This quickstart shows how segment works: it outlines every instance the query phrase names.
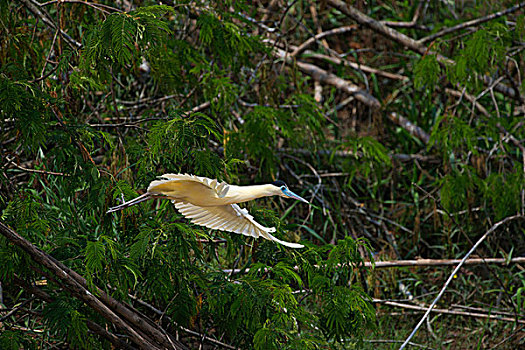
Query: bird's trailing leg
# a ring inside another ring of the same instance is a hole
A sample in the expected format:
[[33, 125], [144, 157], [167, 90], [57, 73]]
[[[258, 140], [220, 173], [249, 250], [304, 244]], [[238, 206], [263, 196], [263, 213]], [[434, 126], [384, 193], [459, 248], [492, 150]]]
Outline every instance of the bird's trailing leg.
[[149, 192], [139, 196], [127, 202], [125, 202], [117, 206], [110, 208], [109, 209], [106, 213], [110, 213], [118, 211], [134, 205], [153, 198], [158, 197], [153, 195], [152, 196]]

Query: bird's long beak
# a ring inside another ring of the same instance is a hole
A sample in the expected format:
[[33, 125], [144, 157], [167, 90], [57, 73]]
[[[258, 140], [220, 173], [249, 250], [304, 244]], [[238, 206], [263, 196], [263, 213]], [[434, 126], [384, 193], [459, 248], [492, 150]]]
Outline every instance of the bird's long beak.
[[288, 189], [283, 189], [285, 190], [282, 190], [285, 195], [289, 197], [306, 203], [311, 204], [308, 201], [298, 195], [294, 193]]

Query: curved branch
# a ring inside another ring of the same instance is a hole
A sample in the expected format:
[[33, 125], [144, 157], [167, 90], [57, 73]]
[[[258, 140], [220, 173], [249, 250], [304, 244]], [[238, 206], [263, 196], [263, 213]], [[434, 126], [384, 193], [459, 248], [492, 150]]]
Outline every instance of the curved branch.
[[438, 38], [462, 29], [478, 25], [489, 21], [514, 12], [525, 6], [525, 1], [508, 9], [501, 11], [479, 18], [470, 21], [464, 22], [455, 26], [446, 28], [438, 32], [423, 38], [417, 41], [422, 44], [433, 41]]
[[432, 303], [428, 308], [424, 315], [400, 348], [400, 350], [404, 349], [409, 342], [419, 329], [420, 327], [425, 321], [434, 307], [441, 298], [454, 277], [465, 262], [468, 258], [487, 237], [499, 227], [507, 222], [515, 220], [525, 218], [521, 215], [515, 215], [506, 218], [500, 221], [495, 224], [478, 240], [452, 272], [446, 282], [443, 286], [441, 290]]

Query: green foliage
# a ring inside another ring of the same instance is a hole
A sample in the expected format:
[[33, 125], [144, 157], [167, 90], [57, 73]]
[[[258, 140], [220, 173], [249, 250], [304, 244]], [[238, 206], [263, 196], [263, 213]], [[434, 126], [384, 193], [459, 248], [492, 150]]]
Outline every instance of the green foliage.
[[250, 36], [245, 33], [232, 21], [221, 19], [215, 14], [210, 12], [205, 12], [198, 17], [197, 24], [199, 28], [199, 40], [211, 51], [210, 56], [215, 59], [219, 60], [224, 66], [230, 66], [235, 69], [241, 64], [249, 64], [248, 58], [255, 52], [262, 51], [264, 47], [261, 43], [258, 37]]
[[453, 83], [457, 83], [473, 87], [476, 81], [474, 74], [486, 74], [503, 63], [504, 46], [502, 40], [502, 36], [506, 36], [507, 28], [500, 25], [496, 22], [486, 28], [478, 30], [465, 42], [465, 47], [461, 50], [461, 54], [456, 57], [456, 65], [450, 69], [450, 78]]
[[207, 176], [211, 178], [222, 178], [221, 171], [224, 166], [222, 161], [216, 153], [208, 149], [208, 142], [211, 138], [219, 140], [221, 137], [216, 124], [212, 119], [203, 114], [197, 113], [189, 117], [176, 115], [169, 120], [157, 122], [152, 128], [148, 136], [148, 142], [150, 149], [147, 160], [147, 166], [152, 167], [157, 164], [165, 169], [170, 169], [170, 172], [194, 172], [203, 176]]
[[441, 197], [441, 203], [446, 210], [450, 213], [461, 210], [466, 209], [472, 201], [474, 197], [475, 184], [476, 180], [475, 175], [468, 171], [464, 171], [463, 173], [457, 172], [445, 176], [442, 180], [442, 185], [440, 193]]
[[312, 276], [312, 286], [315, 294], [321, 305], [318, 316], [319, 320], [319, 326], [327, 338], [340, 342], [342, 339], [351, 338], [358, 340], [362, 336], [362, 332], [365, 327], [373, 327], [375, 319], [375, 313], [366, 295], [356, 284], [356, 271], [363, 262], [359, 249], [365, 249], [371, 258], [370, 248], [364, 240], [356, 241], [350, 237], [346, 237], [337, 244], [329, 254], [326, 264], [326, 269], [322, 274]]
[[507, 216], [513, 215], [518, 212], [519, 212], [521, 199], [520, 197], [525, 187], [523, 172], [519, 167], [513, 170], [515, 171], [505, 174], [490, 174], [484, 182], [483, 194], [488, 206], [494, 210], [494, 216], [496, 220], [500, 220]]
[[163, 18], [168, 13], [174, 11], [171, 7], [163, 5], [143, 7], [129, 13], [111, 13], [101, 25], [93, 28], [88, 33], [84, 42], [83, 53], [81, 57], [81, 67], [83, 72], [74, 76], [78, 85], [84, 80], [96, 89], [101, 87], [97, 84], [111, 78], [108, 73], [108, 67], [118, 68], [131, 65], [142, 55], [149, 57], [149, 51], [158, 54], [153, 48], [167, 40], [167, 36], [170, 32], [170, 28]]
[[[348, 139], [338, 147], [338, 149], [350, 152], [354, 155], [345, 160], [344, 169], [349, 172], [348, 184], [352, 181], [357, 174], [366, 177], [370, 176], [371, 174], [380, 175], [383, 168], [390, 166], [391, 160], [388, 154], [388, 150], [378, 141], [371, 137], [363, 136], [365, 137], [353, 137]], [[332, 162], [335, 157], [335, 151], [331, 156]]]
[[102, 270], [103, 266], [103, 263], [105, 259], [105, 248], [104, 244], [102, 240], [95, 241], [88, 241], [86, 247], [85, 260], [86, 268], [89, 274], [96, 273]]
[[523, 16], [519, 16], [517, 17], [515, 35], [518, 37], [516, 38], [523, 39], [525, 36], [525, 17]]
[[428, 88], [432, 90], [436, 87], [440, 77], [441, 71], [440, 65], [437, 61], [436, 55], [429, 54], [422, 57], [417, 63], [414, 68], [414, 85], [416, 89], [420, 89], [424, 87]]
[[457, 157], [457, 155], [468, 150], [476, 155], [477, 151], [475, 147], [477, 135], [474, 129], [460, 117], [441, 115], [438, 119], [431, 135], [429, 143], [429, 147], [433, 146], [440, 150], [444, 156], [448, 157], [453, 163]]
[[[245, 151], [256, 164], [257, 167], [262, 169], [266, 172], [271, 173], [275, 172], [275, 167], [278, 162], [276, 156], [275, 151], [271, 146], [276, 144], [276, 140], [278, 136], [278, 130], [274, 126], [276, 122], [277, 110], [267, 107], [257, 107], [252, 111], [244, 116], [245, 122], [241, 132], [229, 136], [231, 138], [227, 144], [227, 150], [235, 157], [240, 155], [241, 151]], [[258, 143], [253, 141], [258, 139]]]
[[361, 290], [351, 289], [341, 286], [334, 286], [328, 294], [322, 294], [323, 305], [322, 310], [319, 315], [319, 321], [320, 327], [327, 338], [343, 343], [345, 338], [354, 337], [358, 340], [365, 327], [372, 327], [375, 316], [374, 308], [365, 300], [366, 296]]
[[47, 303], [43, 311], [47, 325], [48, 325], [52, 333], [59, 333], [64, 332], [67, 336], [67, 341], [73, 346], [79, 348], [88, 349], [92, 348], [93, 340], [89, 335], [85, 316], [80, 312], [78, 303], [72, 304], [70, 300], [61, 297], [49, 303]]
[[7, 330], [0, 333], [0, 346], [2, 349], [9, 350], [18, 350], [22, 348], [23, 348], [23, 340], [24, 338], [22, 332], [15, 331], [11, 330]]
[[25, 150], [34, 151], [44, 143], [48, 125], [48, 116], [45, 109], [46, 100], [42, 94], [38, 89], [34, 89], [31, 85], [25, 82], [18, 82], [10, 80], [8, 77], [0, 73], [0, 113], [0, 117], [3, 128], [7, 129], [7, 121], [12, 118], [15, 124], [15, 129], [19, 133], [15, 135], [9, 133], [4, 136], [16, 137], [18, 143], [22, 145]]
[[[151, 1], [141, 2], [131, 12], [115, 1], [116, 10], [98, 4], [72, 3], [40, 7], [50, 15], [47, 20], [15, 1], [0, 1], [0, 126], [4, 136], [0, 141], [0, 219], [44, 252], [84, 277], [94, 298], [99, 289], [131, 305], [168, 333], [179, 332], [189, 348], [206, 347], [207, 339], [214, 338], [241, 349], [308, 349], [375, 348], [361, 340], [368, 338], [401, 339], [415, 322], [412, 315], [378, 311], [378, 323], [371, 298], [405, 299], [411, 294], [427, 304], [446, 277], [446, 270], [437, 267], [369, 271], [363, 260], [426, 257], [446, 259], [463, 255], [472, 245], [471, 240], [487, 231], [496, 221], [523, 211], [523, 103], [500, 87], [520, 88], [524, 19], [515, 13], [443, 36], [421, 57], [383, 39], [369, 51], [379, 34], [347, 32], [321, 38], [293, 59], [312, 64], [360, 86], [382, 102], [378, 111], [336, 86], [320, 82], [274, 54], [276, 48], [290, 51], [313, 37], [319, 27], [325, 31], [348, 25], [348, 18], [328, 6], [291, 1], [288, 7], [270, 8], [269, 2], [225, 1], [180, 2], [160, 7]], [[0, 234], [0, 277], [5, 308], [17, 310], [0, 324], [0, 348], [50, 348], [109, 349], [113, 346], [86, 328], [91, 321], [131, 345], [131, 337], [79, 299], [20, 248]], [[285, 180], [293, 191], [312, 201], [311, 206], [276, 196], [241, 205], [262, 225], [276, 228], [275, 237], [304, 243], [308, 247], [294, 251], [270, 241], [205, 228], [189, 223], [168, 200], [154, 199], [109, 215], [106, 209], [145, 192], [149, 182], [164, 173], [191, 173], [237, 184], [269, 183], [277, 179]], [[524, 309], [522, 274], [511, 264], [477, 271], [470, 264], [458, 275], [456, 292], [445, 294], [444, 304], [492, 305], [497, 290], [499, 309], [510, 312]], [[434, 32], [505, 6], [505, 2], [482, 3], [462, 2], [452, 11], [442, 2], [428, 2], [423, 9], [434, 16], [420, 16], [413, 28], [391, 28], [419, 40], [429, 28]], [[498, 228], [476, 253], [482, 256], [523, 256], [523, 222], [514, 221]], [[448, 324], [470, 329], [472, 338], [489, 331], [512, 340], [510, 326], [449, 317], [444, 328], [434, 327], [435, 349], [449, 341], [448, 334], [463, 334]], [[417, 2], [377, 2], [360, 10], [379, 20], [410, 21], [419, 7]], [[431, 135], [427, 148], [407, 135], [406, 126], [394, 124], [383, 117], [393, 107]], [[329, 48], [338, 53], [341, 65], [322, 61]], [[499, 80], [500, 86], [485, 85], [482, 74]], [[457, 63], [444, 65], [438, 55], [451, 57]], [[33, 293], [32, 287], [46, 293], [46, 297]], [[472, 348], [456, 342], [449, 347]], [[429, 342], [425, 334], [417, 342]], [[83, 44], [78, 48], [68, 37]]]

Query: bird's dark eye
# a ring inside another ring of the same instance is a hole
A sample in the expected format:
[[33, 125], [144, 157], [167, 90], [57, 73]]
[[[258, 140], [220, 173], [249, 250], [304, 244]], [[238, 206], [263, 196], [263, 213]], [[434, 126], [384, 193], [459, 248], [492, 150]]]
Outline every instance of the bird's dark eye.
[[286, 186], [281, 186], [281, 190], [283, 190], [283, 191], [287, 189]]

